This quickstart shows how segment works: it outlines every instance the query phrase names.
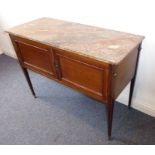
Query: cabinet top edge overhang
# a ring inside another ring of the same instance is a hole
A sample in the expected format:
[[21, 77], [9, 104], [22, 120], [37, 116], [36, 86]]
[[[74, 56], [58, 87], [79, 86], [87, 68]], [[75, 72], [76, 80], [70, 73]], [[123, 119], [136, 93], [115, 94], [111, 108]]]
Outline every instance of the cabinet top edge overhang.
[[44, 17], [15, 27], [11, 28], [5, 31], [13, 35], [25, 38], [34, 41], [38, 42], [54, 47], [68, 51], [94, 59], [98, 61], [105, 62], [113, 65], [118, 64], [132, 51], [143, 41], [144, 37], [145, 36], [131, 34], [129, 33], [121, 32], [113, 30], [101, 28], [98, 27], [85, 25], [77, 23], [60, 20], [57, 19], [47, 18]]

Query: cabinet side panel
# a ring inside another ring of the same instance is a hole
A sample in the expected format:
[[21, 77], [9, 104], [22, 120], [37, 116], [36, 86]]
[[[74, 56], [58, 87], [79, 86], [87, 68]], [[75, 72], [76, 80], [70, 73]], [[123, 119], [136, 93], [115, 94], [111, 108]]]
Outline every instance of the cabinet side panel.
[[113, 98], [115, 98], [116, 99], [121, 92], [127, 85], [130, 82], [134, 75], [135, 71], [136, 64], [138, 53], [138, 48], [135, 49], [131, 52], [129, 54], [122, 62], [117, 65], [114, 65], [112, 71], [113, 69], [112, 82], [112, 94]]

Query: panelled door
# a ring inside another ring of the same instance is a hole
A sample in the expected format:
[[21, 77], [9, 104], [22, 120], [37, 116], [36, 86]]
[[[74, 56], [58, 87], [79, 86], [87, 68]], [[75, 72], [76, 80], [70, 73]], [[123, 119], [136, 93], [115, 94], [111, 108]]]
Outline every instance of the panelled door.
[[107, 98], [108, 80], [108, 70], [93, 64], [93, 63], [81, 60], [82, 59], [78, 59], [78, 57], [74, 56], [71, 57], [66, 54], [64, 53], [66, 52], [61, 52], [58, 50], [54, 52], [56, 52], [56, 58], [58, 62], [58, 67], [60, 71], [60, 73], [59, 77], [62, 82], [76, 89], [85, 93], [90, 96], [94, 97], [100, 100], [104, 100]]
[[12, 39], [16, 49], [19, 59], [23, 59], [22, 60], [21, 62], [23, 63], [22, 65], [29, 69], [33, 70], [48, 77], [56, 77], [56, 73], [54, 65], [54, 60], [52, 48], [46, 45], [36, 42], [26, 39], [18, 37], [13, 37], [13, 39]]

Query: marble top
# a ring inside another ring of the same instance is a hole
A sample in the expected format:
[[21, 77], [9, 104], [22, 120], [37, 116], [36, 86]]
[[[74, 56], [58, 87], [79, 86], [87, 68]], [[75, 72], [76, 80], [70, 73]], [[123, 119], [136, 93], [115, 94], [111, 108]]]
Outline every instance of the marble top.
[[136, 35], [107, 29], [101, 28], [70, 22], [68, 22], [60, 20], [48, 18], [41, 18], [12, 28], [6, 31], [6, 32], [22, 37], [32, 40], [40, 42], [51, 46], [66, 50], [95, 59], [96, 60], [112, 64], [117, 64], [123, 60], [128, 54], [130, 52], [140, 43], [141, 43], [144, 38], [143, 36]]

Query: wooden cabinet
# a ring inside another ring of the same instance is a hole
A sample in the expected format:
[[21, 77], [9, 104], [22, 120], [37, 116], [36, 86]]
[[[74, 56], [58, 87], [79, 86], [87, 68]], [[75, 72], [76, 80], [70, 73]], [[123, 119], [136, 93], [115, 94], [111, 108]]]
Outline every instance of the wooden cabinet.
[[17, 54], [18, 52], [18, 58], [20, 59], [23, 66], [24, 67], [32, 70], [43, 75], [56, 80], [64, 84], [82, 92], [93, 97], [94, 98], [103, 101], [107, 101], [108, 93], [107, 94], [108, 86], [108, 78], [109, 74], [108, 65], [104, 64], [105, 65], [95, 62], [93, 62], [93, 60], [83, 57], [78, 56], [77, 54], [67, 53], [67, 51], [54, 48], [23, 38], [11, 35], [12, 41], [16, 48]]
[[21, 67], [33, 94], [35, 97], [35, 94], [27, 69], [29, 69], [43, 75], [60, 83], [66, 85], [106, 104], [107, 109], [108, 127], [108, 136], [111, 136], [114, 101], [130, 81], [131, 85], [129, 95], [129, 108], [130, 108], [136, 76], [139, 56], [142, 41], [144, 38], [140, 36], [104, 29], [67, 22], [53, 19], [43, 18], [24, 25], [18, 26], [7, 31], [10, 35], [13, 44]]

